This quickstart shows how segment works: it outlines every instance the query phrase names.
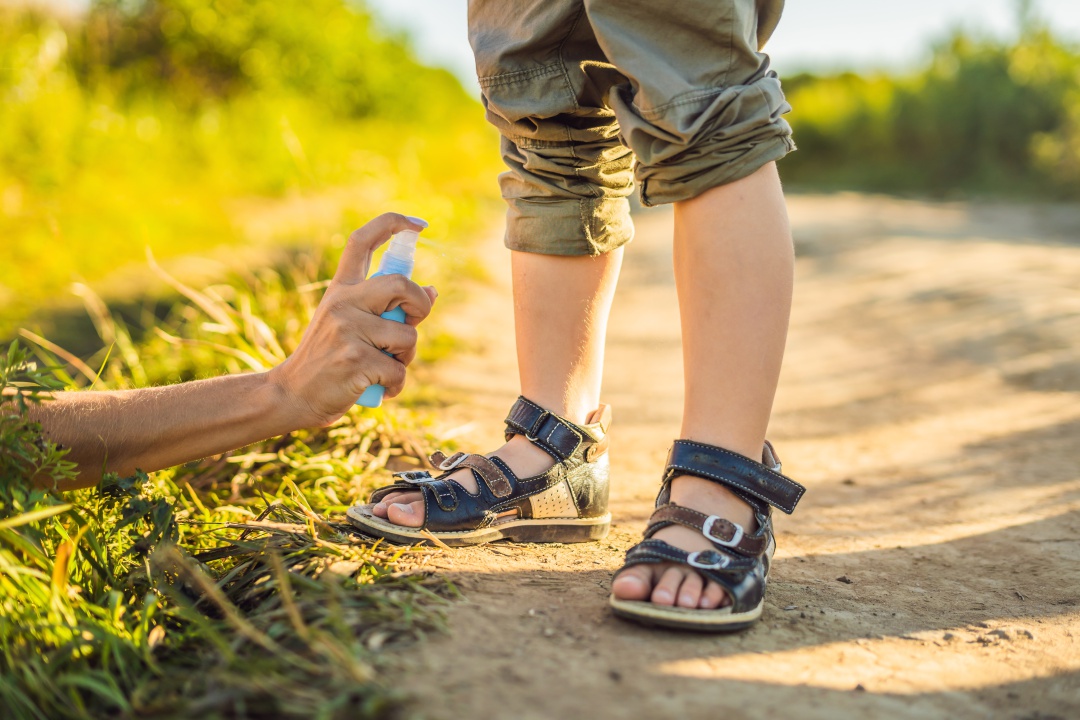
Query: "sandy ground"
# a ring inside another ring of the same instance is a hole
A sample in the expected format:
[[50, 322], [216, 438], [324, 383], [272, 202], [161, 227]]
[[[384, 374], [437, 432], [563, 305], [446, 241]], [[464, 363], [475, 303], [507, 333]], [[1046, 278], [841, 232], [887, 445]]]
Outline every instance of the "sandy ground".
[[[798, 253], [796, 304], [786, 363], [770, 436], [777, 443], [788, 474], [810, 487], [795, 516], [778, 519], [779, 548], [762, 623], [735, 637], [676, 634], [641, 628], [613, 618], [606, 609], [610, 578], [626, 548], [636, 541], [651, 507], [666, 450], [678, 430], [682, 376], [670, 249], [671, 213], [660, 210], [638, 216], [638, 237], [630, 247], [610, 329], [605, 396], [616, 412], [612, 445], [614, 530], [603, 543], [568, 546], [496, 546], [445, 553], [434, 562], [461, 587], [467, 599], [449, 609], [449, 632], [405, 652], [399, 679], [419, 717], [433, 718], [1078, 718], [1080, 709], [1080, 210], [922, 203], [858, 196], [796, 196], [790, 200]], [[456, 308], [441, 307], [448, 330], [477, 339], [469, 350], [442, 364], [435, 379], [454, 401], [442, 419], [471, 450], [488, 451], [498, 444], [502, 418], [517, 392], [506, 254], [492, 238], [493, 281]]]

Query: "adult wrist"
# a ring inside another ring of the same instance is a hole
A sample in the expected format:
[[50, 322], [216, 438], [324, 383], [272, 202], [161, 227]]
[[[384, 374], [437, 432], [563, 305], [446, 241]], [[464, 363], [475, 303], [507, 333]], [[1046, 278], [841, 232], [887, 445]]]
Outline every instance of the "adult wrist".
[[264, 381], [264, 390], [260, 395], [260, 406], [266, 417], [272, 419], [272, 423], [276, 430], [275, 435], [283, 435], [300, 429], [317, 426], [318, 422], [309, 405], [305, 402], [292, 390], [279, 367], [261, 374]]

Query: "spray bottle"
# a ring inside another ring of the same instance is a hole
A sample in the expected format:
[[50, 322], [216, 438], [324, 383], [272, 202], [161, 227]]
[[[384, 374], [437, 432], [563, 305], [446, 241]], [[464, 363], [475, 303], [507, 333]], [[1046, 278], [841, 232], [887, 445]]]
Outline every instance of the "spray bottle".
[[[392, 237], [386, 250], [382, 256], [378, 271], [373, 274], [371, 278], [392, 274], [400, 274], [410, 279], [414, 265], [414, 258], [419, 231], [404, 230]], [[355, 404], [372, 408], [381, 406], [385, 389], [382, 385], [375, 384], [366, 388]], [[404, 323], [406, 317], [404, 310], [399, 306], [384, 312], [380, 317]], [[429, 226], [427, 222], [414, 216], [407, 219], [425, 228]]]

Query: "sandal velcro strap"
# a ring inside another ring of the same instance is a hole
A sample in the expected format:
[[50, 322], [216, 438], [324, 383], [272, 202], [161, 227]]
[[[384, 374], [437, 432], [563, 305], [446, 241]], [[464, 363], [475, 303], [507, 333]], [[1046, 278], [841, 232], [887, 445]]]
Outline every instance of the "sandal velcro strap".
[[428, 458], [434, 466], [445, 472], [450, 472], [459, 468], [469, 468], [475, 472], [496, 498], [504, 498], [509, 496], [513, 490], [511, 483], [501, 468], [484, 455], [459, 453], [448, 458], [441, 452], [437, 451]]
[[425, 483], [424, 487], [430, 488], [433, 492], [436, 501], [439, 507], [443, 510], [449, 512], [453, 511], [458, 506], [458, 499], [457, 494], [451, 481], [441, 479], [437, 479], [429, 483]]
[[677, 548], [662, 540], [647, 539], [629, 549], [626, 557], [629, 565], [638, 562], [673, 562], [692, 566], [700, 569], [717, 571], [726, 570], [733, 572], [745, 572], [755, 566], [756, 560], [737, 556], [718, 549], [690, 552]]
[[688, 474], [710, 479], [764, 501], [788, 514], [792, 513], [805, 491], [803, 486], [760, 463], [736, 453], [718, 447], [686, 440], [676, 440], [670, 452], [667, 464], [667, 474], [669, 478], [676, 474]]
[[462, 462], [459, 466], [469, 468], [478, 474], [495, 497], [500, 499], [510, 496], [513, 490], [511, 483], [501, 468], [487, 457], [477, 454], [472, 454]]
[[747, 558], [718, 549], [688, 552], [673, 546], [663, 540], [647, 539], [627, 550], [625, 567], [646, 563], [674, 563], [692, 567], [700, 571], [702, 575], [719, 583], [729, 590], [743, 576], [752, 571], [760, 564], [760, 560]]
[[435, 480], [427, 470], [412, 470], [394, 473], [394, 477], [399, 479], [394, 483], [375, 490], [370, 497], [370, 502], [377, 503], [390, 494], [397, 492], [409, 492], [419, 490], [421, 486], [430, 483]]
[[741, 526], [715, 515], [709, 515], [671, 503], [664, 505], [656, 509], [650, 518], [644, 537], [651, 538], [657, 531], [674, 524], [681, 525], [700, 532], [717, 547], [730, 549], [750, 557], [756, 557], [765, 552], [768, 542], [767, 533], [760, 531], [756, 534], [747, 534]]
[[507, 437], [520, 433], [535, 444], [548, 452], [562, 463], [573, 455], [585, 440], [585, 436], [569, 422], [547, 411], [523, 397], [519, 397], [510, 411], [505, 421], [508, 429]]

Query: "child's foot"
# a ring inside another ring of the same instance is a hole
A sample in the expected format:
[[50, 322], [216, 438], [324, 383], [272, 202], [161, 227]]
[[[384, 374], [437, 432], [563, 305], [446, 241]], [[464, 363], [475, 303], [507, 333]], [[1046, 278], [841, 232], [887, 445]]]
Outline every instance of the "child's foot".
[[[612, 584], [612, 594], [619, 599], [637, 601], [647, 600], [656, 605], [690, 608], [712, 609], [729, 605], [730, 601], [722, 587], [687, 566], [673, 563], [637, 565], [625, 568], [616, 575]], [[707, 514], [725, 518], [742, 526], [746, 533], [752, 534], [758, 530], [752, 507], [728, 489], [709, 480], [684, 474], [671, 481], [671, 502]], [[715, 546], [698, 531], [679, 525], [671, 525], [656, 532], [652, 537], [689, 552], [710, 550]]]
[[610, 603], [616, 615], [645, 624], [709, 632], [739, 630], [751, 626], [762, 613], [765, 584], [774, 547], [770, 505], [791, 513], [805, 489], [779, 473], [780, 465], [771, 446], [766, 442], [761, 463], [718, 447], [679, 439], [671, 450], [661, 491], [643, 541], [628, 551], [625, 564], [613, 579]]
[[508, 443], [488, 456], [460, 453], [448, 458], [437, 452], [431, 462], [443, 472], [435, 478], [427, 471], [398, 472], [396, 484], [375, 490], [369, 504], [350, 508], [346, 517], [366, 534], [402, 544], [439, 543], [452, 546], [481, 544], [503, 539], [521, 542], [578, 542], [603, 538], [609, 531], [607, 433], [611, 411], [604, 405], [592, 414], [585, 425], [576, 425], [523, 398], [518, 399], [506, 420]]

